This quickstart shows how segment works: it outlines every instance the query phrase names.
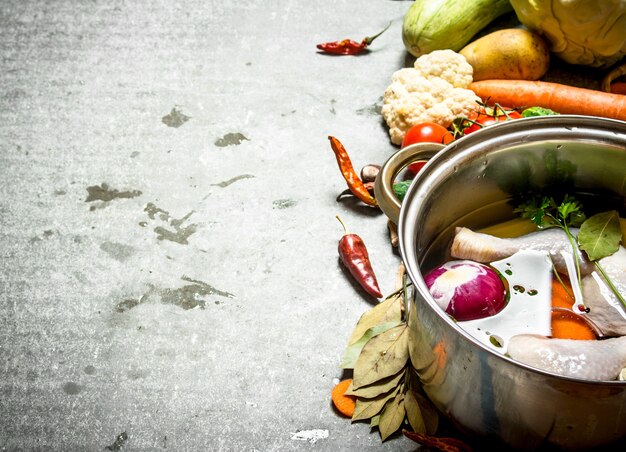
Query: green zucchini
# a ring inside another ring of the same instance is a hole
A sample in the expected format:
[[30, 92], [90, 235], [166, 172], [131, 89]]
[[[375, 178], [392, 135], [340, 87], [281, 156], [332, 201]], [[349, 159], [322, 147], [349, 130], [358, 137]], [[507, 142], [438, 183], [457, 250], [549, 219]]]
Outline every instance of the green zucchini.
[[509, 0], [416, 0], [411, 6], [403, 18], [402, 36], [405, 47], [412, 55], [418, 57], [434, 50], [449, 49], [459, 51], [482, 29], [496, 18], [513, 10]]

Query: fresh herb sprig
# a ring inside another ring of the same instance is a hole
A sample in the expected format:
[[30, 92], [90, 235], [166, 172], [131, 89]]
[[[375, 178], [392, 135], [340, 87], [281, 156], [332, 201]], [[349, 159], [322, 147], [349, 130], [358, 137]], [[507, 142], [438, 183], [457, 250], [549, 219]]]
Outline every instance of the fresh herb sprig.
[[563, 201], [559, 204], [551, 197], [532, 198], [519, 205], [515, 212], [520, 213], [523, 218], [529, 219], [541, 229], [545, 229], [554, 227], [558, 227], [568, 232], [569, 228], [581, 226], [587, 218], [582, 210], [583, 206], [574, 196], [565, 195]]
[[540, 229], [545, 229], [557, 227], [564, 231], [572, 248], [576, 271], [576, 277], [580, 287], [581, 283], [580, 262], [576, 239], [570, 231], [570, 227], [578, 227], [585, 221], [586, 217], [582, 210], [582, 204], [572, 196], [565, 195], [563, 201], [559, 204], [551, 197], [532, 198], [521, 204], [514, 212], [520, 213], [523, 218], [530, 219]]
[[[587, 218], [584, 212], [582, 203], [572, 196], [565, 195], [560, 205], [551, 197], [544, 196], [529, 199], [519, 205], [514, 211], [532, 222], [540, 229], [545, 229], [557, 227], [564, 231], [572, 248], [579, 286], [581, 286], [581, 279], [579, 249], [585, 252], [620, 302], [626, 307], [626, 301], [615, 286], [599, 263], [599, 259], [609, 256], [618, 250], [621, 239], [621, 232], [618, 213], [614, 211], [603, 212]], [[571, 228], [581, 227], [577, 238], [572, 234]]]

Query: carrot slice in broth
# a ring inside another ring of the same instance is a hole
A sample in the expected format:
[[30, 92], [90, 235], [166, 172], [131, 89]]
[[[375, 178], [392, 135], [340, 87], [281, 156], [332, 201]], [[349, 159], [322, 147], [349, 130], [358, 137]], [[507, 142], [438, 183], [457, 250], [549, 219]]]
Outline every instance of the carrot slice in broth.
[[573, 300], [567, 292], [572, 293], [571, 287], [565, 280], [564, 283], [567, 287], [567, 291], [557, 279], [553, 277], [552, 284], [552, 308], [562, 308], [552, 311], [551, 324], [552, 338], [583, 340], [593, 340], [597, 339], [595, 333], [582, 317], [571, 310], [573, 304]]

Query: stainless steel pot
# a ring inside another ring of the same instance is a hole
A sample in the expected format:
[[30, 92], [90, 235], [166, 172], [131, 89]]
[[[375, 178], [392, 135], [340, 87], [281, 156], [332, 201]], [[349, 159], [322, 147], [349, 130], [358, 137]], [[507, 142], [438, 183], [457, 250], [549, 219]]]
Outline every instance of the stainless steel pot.
[[[626, 122], [591, 117], [562, 115], [517, 120], [495, 125], [466, 136], [445, 147], [435, 144], [416, 144], [402, 149], [385, 163], [376, 181], [375, 194], [383, 211], [398, 224], [401, 254], [408, 273], [415, 287], [415, 300], [409, 316], [411, 336], [411, 360], [427, 394], [434, 404], [462, 430], [476, 435], [498, 439], [519, 450], [552, 447], [567, 449], [584, 449], [610, 443], [626, 437], [626, 381], [597, 382], [562, 377], [520, 363], [489, 350], [461, 329], [433, 302], [421, 274], [448, 258], [448, 246], [455, 226], [480, 228], [515, 217], [510, 201], [522, 193], [542, 189], [567, 190], [570, 194], [601, 193], [603, 198], [626, 200]], [[411, 186], [401, 207], [391, 188], [392, 181], [405, 165], [415, 160], [429, 160]]]

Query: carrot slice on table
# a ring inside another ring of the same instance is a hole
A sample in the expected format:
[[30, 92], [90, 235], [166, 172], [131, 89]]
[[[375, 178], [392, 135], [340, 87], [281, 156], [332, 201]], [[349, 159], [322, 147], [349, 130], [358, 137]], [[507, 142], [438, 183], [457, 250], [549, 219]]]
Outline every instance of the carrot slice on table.
[[338, 383], [333, 389], [331, 394], [331, 398], [334, 405], [339, 412], [344, 415], [351, 418], [355, 410], [356, 398], [355, 396], [347, 395], [345, 394], [348, 388], [352, 382], [352, 379], [345, 379]]
[[473, 91], [485, 102], [489, 104], [497, 103], [508, 107], [515, 108], [538, 106], [551, 109], [562, 114], [572, 114], [596, 116], [622, 120], [626, 120], [626, 96], [612, 93], [549, 82], [517, 80], [482, 80], [470, 84], [469, 88]]

